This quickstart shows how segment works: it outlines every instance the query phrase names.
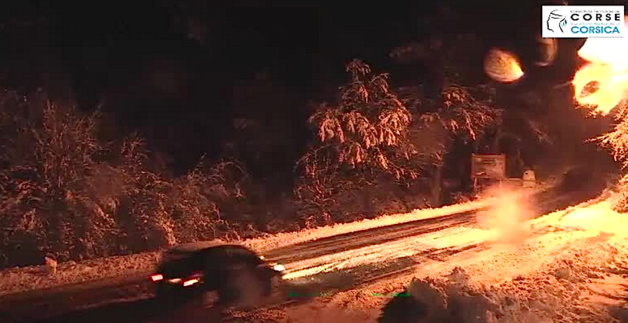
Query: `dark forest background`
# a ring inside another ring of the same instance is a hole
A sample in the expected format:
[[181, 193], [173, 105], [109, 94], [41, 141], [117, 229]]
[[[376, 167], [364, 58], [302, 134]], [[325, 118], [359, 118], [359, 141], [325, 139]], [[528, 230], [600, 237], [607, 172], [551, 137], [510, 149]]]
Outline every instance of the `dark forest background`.
[[[239, 1], [221, 2], [160, 0], [130, 2], [10, 1], [0, 13], [0, 81], [2, 89], [2, 183], [0, 261], [4, 266], [39, 263], [43, 254], [52, 253], [65, 260], [149, 250], [178, 242], [219, 237], [240, 238], [403, 211], [470, 199], [469, 160], [471, 153], [507, 153], [510, 177], [520, 177], [524, 169], [534, 169], [542, 179], [578, 166], [596, 174], [616, 167], [605, 152], [583, 142], [609, 128], [609, 119], [586, 120], [586, 111], [573, 109], [571, 88], [567, 84], [580, 63], [575, 54], [582, 40], [560, 40], [556, 63], [544, 68], [533, 65], [539, 54], [540, 3], [441, 1], [403, 1], [394, 5], [366, 4], [345, 5], [281, 1]], [[514, 85], [497, 84], [484, 75], [482, 61], [487, 50], [496, 46], [518, 54], [526, 76]]]

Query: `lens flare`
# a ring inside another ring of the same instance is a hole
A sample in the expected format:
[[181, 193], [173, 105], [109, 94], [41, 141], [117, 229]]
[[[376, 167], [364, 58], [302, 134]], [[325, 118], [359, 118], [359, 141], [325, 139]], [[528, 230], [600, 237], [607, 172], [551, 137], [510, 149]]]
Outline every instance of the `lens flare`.
[[[574, 94], [576, 99], [579, 104], [593, 108], [598, 113], [605, 115], [609, 113], [623, 102], [628, 96], [628, 37], [622, 38], [589, 38], [578, 52], [579, 56], [588, 62], [577, 71], [572, 81], [574, 88]], [[628, 28], [628, 17], [626, 17], [626, 24], [625, 28]]]
[[497, 48], [492, 48], [487, 54], [484, 61], [484, 70], [487, 75], [498, 82], [507, 83], [511, 83], [516, 81], [524, 75], [518, 58], [514, 54]]

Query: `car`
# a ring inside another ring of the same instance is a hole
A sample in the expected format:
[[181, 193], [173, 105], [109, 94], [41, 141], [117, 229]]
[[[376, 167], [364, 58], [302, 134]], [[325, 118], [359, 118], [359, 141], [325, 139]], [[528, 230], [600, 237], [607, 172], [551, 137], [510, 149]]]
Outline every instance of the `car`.
[[211, 241], [207, 242], [178, 245], [162, 253], [162, 258], [155, 271], [150, 277], [155, 286], [155, 296], [162, 300], [181, 300], [200, 295], [207, 292], [214, 291], [218, 292], [218, 303], [227, 304], [254, 298], [262, 298], [270, 295], [272, 288], [272, 282], [275, 277], [281, 277], [285, 269], [283, 265], [268, 261], [262, 256], [242, 245]]

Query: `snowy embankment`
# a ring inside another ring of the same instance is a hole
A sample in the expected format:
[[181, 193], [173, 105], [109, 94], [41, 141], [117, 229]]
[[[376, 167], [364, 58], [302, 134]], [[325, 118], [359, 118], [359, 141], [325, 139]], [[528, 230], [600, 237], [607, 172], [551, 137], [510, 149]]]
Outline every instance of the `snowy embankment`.
[[242, 243], [247, 246], [262, 253], [267, 251], [285, 246], [316, 240], [338, 235], [381, 227], [398, 224], [440, 217], [450, 215], [478, 210], [486, 207], [490, 205], [492, 199], [485, 199], [446, 206], [440, 208], [420, 209], [402, 214], [385, 215], [372, 219], [368, 219], [342, 224], [336, 224], [293, 232], [281, 233], [267, 237], [255, 238], [243, 241]]

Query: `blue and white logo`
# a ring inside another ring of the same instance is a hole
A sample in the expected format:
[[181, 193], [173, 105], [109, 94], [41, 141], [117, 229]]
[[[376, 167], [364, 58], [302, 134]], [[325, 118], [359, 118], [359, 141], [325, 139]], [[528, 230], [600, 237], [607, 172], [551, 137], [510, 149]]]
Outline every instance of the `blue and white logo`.
[[625, 36], [626, 32], [624, 10], [624, 6], [573, 6], [566, 5], [562, 6], [542, 6], [542, 36], [545, 38], [620, 38]]
[[549, 15], [547, 19], [546, 24], [547, 30], [548, 30], [555, 33], [559, 31], [564, 32], [564, 28], [567, 24], [566, 17], [559, 12], [559, 10], [553, 10]]

